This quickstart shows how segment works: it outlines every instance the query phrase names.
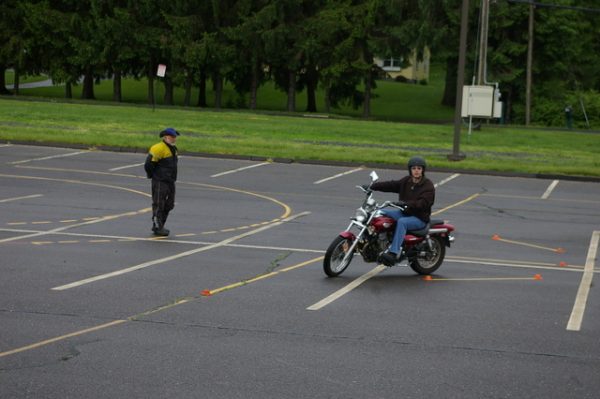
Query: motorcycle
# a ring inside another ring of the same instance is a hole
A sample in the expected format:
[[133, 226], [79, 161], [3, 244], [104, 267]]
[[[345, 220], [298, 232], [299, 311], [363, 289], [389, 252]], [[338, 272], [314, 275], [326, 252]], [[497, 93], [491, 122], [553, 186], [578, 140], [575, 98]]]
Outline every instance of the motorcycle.
[[[350, 264], [355, 253], [359, 253], [366, 263], [378, 262], [382, 253], [388, 249], [395, 233], [396, 221], [381, 210], [388, 207], [404, 210], [406, 206], [400, 202], [386, 201], [380, 204], [375, 201], [369, 184], [368, 188], [356, 186], [367, 195], [361, 206], [357, 211], [346, 230], [340, 233], [329, 246], [324, 256], [323, 268], [326, 275], [330, 277], [339, 276]], [[405, 259], [412, 270], [421, 275], [428, 275], [434, 273], [441, 265], [444, 259], [446, 249], [454, 240], [453, 234], [454, 226], [442, 220], [432, 220], [423, 229], [412, 231], [407, 231], [402, 245], [400, 257], [398, 263]], [[378, 174], [373, 171], [370, 175], [372, 183], [378, 180]], [[359, 230], [357, 234], [352, 232], [353, 227]]]

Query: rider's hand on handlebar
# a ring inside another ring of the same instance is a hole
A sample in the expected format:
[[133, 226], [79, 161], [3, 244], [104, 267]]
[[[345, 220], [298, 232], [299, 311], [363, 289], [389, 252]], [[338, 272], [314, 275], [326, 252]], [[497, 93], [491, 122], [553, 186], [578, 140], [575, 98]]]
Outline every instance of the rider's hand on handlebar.
[[369, 191], [370, 189], [370, 185], [361, 185], [360, 187], [365, 191]]
[[405, 202], [401, 201], [394, 201], [396, 202], [392, 202], [392, 205], [397, 207], [404, 208], [408, 205]]

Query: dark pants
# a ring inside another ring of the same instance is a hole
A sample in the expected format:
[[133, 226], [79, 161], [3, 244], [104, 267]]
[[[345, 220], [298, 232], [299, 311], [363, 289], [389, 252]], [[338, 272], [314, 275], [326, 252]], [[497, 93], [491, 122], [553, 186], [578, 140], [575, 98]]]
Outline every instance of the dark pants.
[[152, 179], [152, 204], [153, 220], [157, 228], [162, 228], [166, 222], [169, 212], [174, 208], [175, 200], [175, 182], [168, 182]]

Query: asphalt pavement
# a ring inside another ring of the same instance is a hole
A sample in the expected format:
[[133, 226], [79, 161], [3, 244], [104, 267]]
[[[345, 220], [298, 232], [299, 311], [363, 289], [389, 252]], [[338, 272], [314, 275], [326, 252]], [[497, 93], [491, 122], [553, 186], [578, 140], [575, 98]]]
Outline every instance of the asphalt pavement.
[[[600, 268], [597, 257], [600, 228], [600, 183], [432, 172], [426, 174], [437, 186], [435, 215], [457, 226], [456, 239], [440, 269], [427, 281], [405, 266], [378, 269], [356, 257], [340, 278], [326, 278], [321, 259], [327, 246], [345, 227], [364, 197], [355, 186], [369, 182], [370, 168], [315, 165], [181, 156], [176, 206], [167, 223], [172, 235], [165, 240], [152, 237], [149, 186], [142, 164], [146, 155], [8, 144], [0, 145], [0, 249], [0, 398], [565, 398], [597, 398], [600, 388], [600, 295], [593, 282]], [[381, 180], [402, 177], [405, 171], [378, 168]], [[394, 199], [391, 195], [376, 193], [377, 200]], [[325, 304], [316, 310], [308, 310], [318, 302]]]

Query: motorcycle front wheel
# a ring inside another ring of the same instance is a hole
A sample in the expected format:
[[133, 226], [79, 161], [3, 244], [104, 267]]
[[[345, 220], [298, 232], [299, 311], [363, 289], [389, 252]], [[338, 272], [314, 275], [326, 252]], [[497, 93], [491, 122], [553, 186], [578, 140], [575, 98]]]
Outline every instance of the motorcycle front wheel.
[[335, 238], [326, 251], [323, 263], [323, 268], [326, 275], [330, 277], [335, 277], [340, 275], [349, 265], [353, 257], [353, 253], [348, 254], [348, 256], [344, 262], [348, 250], [351, 246], [352, 242], [350, 239], [339, 236]]
[[445, 256], [445, 244], [442, 238], [438, 236], [433, 236], [431, 239], [431, 249], [418, 254], [410, 259], [409, 257], [409, 265], [415, 272], [421, 275], [429, 275], [436, 271], [441, 265]]

